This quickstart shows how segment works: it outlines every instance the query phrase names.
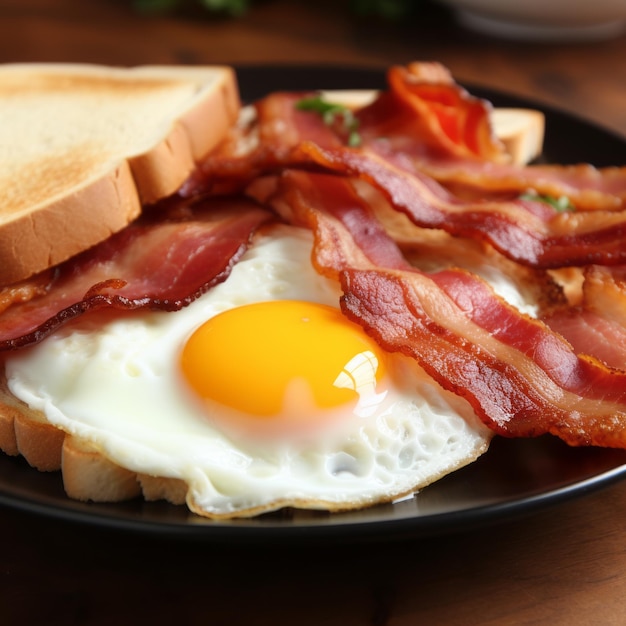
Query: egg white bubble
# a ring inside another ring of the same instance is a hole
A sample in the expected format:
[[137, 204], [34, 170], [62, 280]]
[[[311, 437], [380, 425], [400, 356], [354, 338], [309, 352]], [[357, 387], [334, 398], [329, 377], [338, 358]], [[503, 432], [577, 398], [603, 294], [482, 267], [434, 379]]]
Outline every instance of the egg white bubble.
[[337, 283], [316, 273], [311, 264], [312, 237], [310, 231], [282, 225], [256, 237], [252, 246], [235, 266], [227, 280], [176, 313], [150, 312], [113, 317], [85, 316], [33, 347], [10, 356], [6, 368], [9, 387], [14, 395], [44, 414], [50, 423], [91, 443], [111, 461], [138, 473], [184, 480], [188, 486], [187, 502], [191, 509], [210, 518], [250, 515], [288, 505], [343, 510], [400, 498], [467, 464], [487, 450], [491, 435], [464, 400], [442, 390], [414, 361], [400, 355], [389, 355], [387, 367], [391, 382], [383, 403], [367, 417], [350, 416], [301, 440], [239, 436], [220, 428], [219, 420], [210, 420], [201, 404], [186, 385], [179, 370], [179, 353], [190, 334], [213, 315], [234, 307], [267, 300], [304, 300], [338, 307], [340, 292]]

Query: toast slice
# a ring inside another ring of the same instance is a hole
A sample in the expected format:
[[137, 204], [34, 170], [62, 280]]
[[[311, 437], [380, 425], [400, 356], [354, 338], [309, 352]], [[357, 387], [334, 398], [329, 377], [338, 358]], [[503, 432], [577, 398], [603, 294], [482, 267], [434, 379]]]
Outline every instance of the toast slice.
[[0, 285], [9, 285], [55, 265], [105, 239], [137, 217], [142, 207], [176, 191], [201, 159], [219, 142], [237, 117], [240, 105], [235, 74], [230, 67], [145, 66], [127, 69], [81, 64], [7, 64], [0, 67], [0, 161], [3, 165], [0, 177]]

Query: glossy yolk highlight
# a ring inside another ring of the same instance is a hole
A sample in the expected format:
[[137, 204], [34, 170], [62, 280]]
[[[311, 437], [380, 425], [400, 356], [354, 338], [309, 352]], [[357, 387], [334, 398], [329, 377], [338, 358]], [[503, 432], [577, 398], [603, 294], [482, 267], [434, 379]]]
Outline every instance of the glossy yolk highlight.
[[377, 386], [384, 376], [383, 356], [379, 347], [355, 324], [346, 319], [339, 310], [323, 305], [299, 301], [270, 301], [241, 306], [221, 313], [210, 319], [195, 331], [184, 347], [181, 360], [182, 372], [194, 392], [210, 406], [217, 404], [262, 421], [272, 418], [303, 420], [319, 419], [321, 414], [347, 408], [349, 416], [362, 404], [364, 411], [384, 395], [377, 392]]

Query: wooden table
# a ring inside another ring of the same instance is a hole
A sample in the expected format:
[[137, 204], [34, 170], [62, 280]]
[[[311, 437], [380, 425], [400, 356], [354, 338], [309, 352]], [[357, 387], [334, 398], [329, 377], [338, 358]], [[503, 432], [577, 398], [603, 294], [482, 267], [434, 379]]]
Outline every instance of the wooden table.
[[81, 61], [115, 64], [172, 63], [307, 63], [350, 64], [380, 67], [417, 60], [438, 60], [446, 64], [459, 80], [508, 91], [540, 100], [587, 117], [622, 133], [626, 133], [626, 37], [603, 42], [570, 44], [533, 44], [500, 40], [469, 32], [458, 27], [447, 11], [425, 2], [413, 19], [391, 24], [374, 18], [354, 20], [345, 8], [349, 1], [318, 0], [314, 2], [279, 0], [259, 0], [246, 17], [236, 20], [201, 19], [196, 16], [175, 18], [139, 16], [128, 8], [130, 0], [4, 0], [0, 5], [0, 61]]
[[[200, 545], [66, 523], [6, 508], [0, 510], [0, 624], [45, 624], [262, 624], [407, 626], [411, 624], [622, 624], [626, 618], [626, 484], [618, 483], [593, 494], [492, 526], [431, 539], [378, 544], [291, 546]], [[133, 13], [125, 2], [109, 0], [4, 0], [0, 5], [0, 61], [77, 61], [128, 65], [148, 63], [317, 63], [379, 67], [421, 59], [438, 59], [450, 67], [458, 79], [527, 96], [587, 117], [626, 137], [626, 38], [579, 44], [530, 44], [489, 38], [459, 29], [447, 11], [427, 3], [414, 20], [395, 25], [375, 19], [354, 19], [340, 2], [260, 1], [245, 17], [235, 20], [202, 19], [197, 16], [144, 17]]]

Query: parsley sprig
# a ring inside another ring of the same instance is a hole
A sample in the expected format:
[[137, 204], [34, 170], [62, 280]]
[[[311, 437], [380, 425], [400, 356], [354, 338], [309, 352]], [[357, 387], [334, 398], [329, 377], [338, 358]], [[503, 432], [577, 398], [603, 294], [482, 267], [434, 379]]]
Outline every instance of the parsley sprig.
[[519, 199], [538, 202], [543, 202], [550, 205], [558, 212], [562, 212], [575, 211], [575, 207], [567, 196], [563, 195], [558, 197], [547, 195], [542, 195], [533, 191], [529, 191], [519, 195]]
[[300, 99], [296, 104], [297, 110], [314, 112], [321, 116], [325, 124], [331, 127], [338, 125], [343, 132], [346, 132], [348, 137], [347, 142], [350, 147], [358, 147], [362, 141], [358, 131], [359, 121], [350, 109], [345, 106], [327, 101], [320, 95]]

